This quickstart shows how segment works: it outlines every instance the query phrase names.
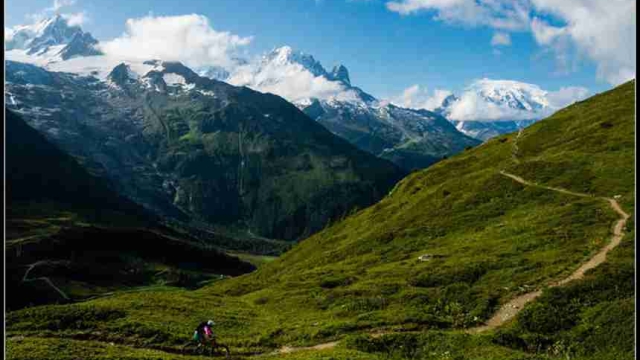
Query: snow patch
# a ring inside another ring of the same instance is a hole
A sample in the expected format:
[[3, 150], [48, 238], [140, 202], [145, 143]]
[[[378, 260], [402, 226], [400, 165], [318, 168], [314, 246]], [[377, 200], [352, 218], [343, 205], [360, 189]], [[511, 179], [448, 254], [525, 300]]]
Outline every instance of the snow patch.
[[163, 79], [166, 84], [169, 85], [175, 86], [176, 85], [186, 85], [186, 79], [182, 76], [177, 74], [171, 73], [167, 73], [163, 74]]
[[214, 97], [215, 95], [216, 94], [212, 91], [204, 90], [196, 90], [201, 94], [206, 96], [210, 96]]

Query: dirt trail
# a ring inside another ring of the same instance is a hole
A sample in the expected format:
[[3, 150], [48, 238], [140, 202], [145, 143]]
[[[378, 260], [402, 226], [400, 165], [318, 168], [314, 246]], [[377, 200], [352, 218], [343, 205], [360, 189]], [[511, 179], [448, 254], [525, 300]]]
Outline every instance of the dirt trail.
[[307, 347], [296, 347], [284, 346], [279, 349], [274, 353], [278, 354], [283, 354], [290, 353], [298, 351], [311, 350], [321, 350], [334, 348], [338, 343], [338, 341], [334, 341], [332, 342], [324, 343], [313, 346]]
[[512, 159], [514, 162], [519, 164], [520, 162], [518, 158], [519, 149], [517, 143], [522, 134], [524, 130], [524, 128], [520, 128], [522, 129], [519, 129], [518, 133], [514, 141], [512, 149]]
[[[608, 202], [611, 207], [620, 217], [613, 227], [611, 241], [598, 252], [566, 278], [548, 284], [549, 287], [554, 287], [561, 286], [569, 282], [583, 278], [586, 271], [596, 267], [601, 264], [606, 260], [606, 254], [611, 250], [618, 246], [624, 234], [626, 223], [630, 215], [623, 210], [614, 198], [599, 197], [589, 194], [574, 192], [566, 189], [537, 184], [526, 180], [519, 176], [501, 170], [500, 174], [526, 186], [536, 187], [569, 195], [586, 198], [597, 198]], [[498, 327], [507, 321], [513, 318], [522, 310], [525, 305], [538, 297], [542, 294], [542, 290], [538, 289], [518, 296], [505, 304], [483, 325], [465, 330], [468, 333], [480, 333]], [[333, 348], [338, 344], [338, 340], [309, 347], [291, 347], [285, 346], [276, 351], [276, 353], [289, 353], [302, 350], [320, 350]], [[516, 141], [521, 137], [524, 129], [520, 129], [514, 141], [512, 152], [512, 160], [516, 163], [520, 163], [518, 156], [519, 149]], [[392, 332], [378, 331], [374, 331], [369, 334], [375, 338]]]
[[30, 272], [37, 266], [46, 264], [50, 264], [67, 263], [64, 261], [55, 261], [43, 260], [37, 262], [30, 265], [26, 271], [22, 279], [22, 282], [31, 282], [40, 280], [45, 282], [51, 287], [66, 300], [71, 299], [47, 277], [41, 277], [30, 279], [28, 277]]
[[[561, 286], [571, 281], [583, 278], [586, 271], [596, 267], [601, 264], [606, 260], [606, 255], [609, 251], [618, 246], [623, 236], [623, 231], [630, 215], [624, 212], [616, 200], [611, 198], [601, 197], [597, 198], [606, 201], [607, 201], [614, 211], [620, 215], [620, 219], [615, 224], [613, 228], [611, 241], [596, 254], [584, 263], [569, 276], [561, 280], [548, 284], [549, 287], [554, 287]], [[477, 333], [489, 330], [497, 327], [511, 319], [529, 302], [533, 300], [542, 294], [542, 290], [537, 290], [518, 296], [502, 306], [484, 325], [466, 330], [469, 333]], [[527, 181], [520, 177], [503, 171], [499, 173], [527, 186], [532, 186], [579, 197], [590, 197], [595, 198], [593, 195], [578, 193], [564, 189], [541, 185]]]
[[[611, 250], [618, 246], [624, 234], [624, 229], [627, 221], [630, 216], [623, 210], [615, 199], [603, 197], [597, 197], [597, 198], [608, 202], [612, 209], [621, 216], [612, 229], [612, 237], [610, 242], [597, 253], [584, 263], [569, 276], [561, 280], [548, 284], [549, 287], [554, 287], [561, 286], [569, 282], [583, 278], [586, 271], [596, 267], [601, 264], [606, 260], [606, 254]], [[466, 330], [467, 333], [480, 333], [498, 327], [507, 321], [515, 317], [523, 308], [528, 303], [532, 301], [542, 294], [542, 290], [538, 289], [521, 295], [511, 300], [505, 304], [483, 325]], [[579, 193], [560, 188], [541, 185], [525, 180], [519, 176], [508, 173], [504, 171], [500, 171], [501, 174], [527, 186], [532, 186], [578, 197], [583, 197], [596, 198], [594, 195]], [[333, 348], [338, 344], [338, 340], [309, 347], [294, 347], [284, 346], [275, 352], [281, 354], [304, 350], [320, 350]], [[391, 332], [382, 332], [378, 331], [369, 334], [374, 337], [378, 337]]]

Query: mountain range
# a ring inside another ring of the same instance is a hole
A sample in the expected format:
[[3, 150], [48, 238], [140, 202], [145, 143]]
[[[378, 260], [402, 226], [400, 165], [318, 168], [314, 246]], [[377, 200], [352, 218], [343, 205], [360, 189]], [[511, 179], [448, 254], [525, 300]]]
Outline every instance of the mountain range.
[[[405, 109], [381, 101], [352, 85], [347, 68], [340, 65], [328, 72], [311, 56], [283, 47], [264, 57], [256, 71], [253, 63], [237, 58], [238, 70], [229, 71], [219, 67], [198, 68], [194, 71], [180, 63], [157, 60], [123, 60], [101, 55], [97, 41], [77, 26], [70, 26], [64, 17], [58, 15], [33, 25], [15, 29], [8, 40], [8, 58], [19, 60], [6, 62], [7, 81], [5, 96], [7, 107], [24, 115], [29, 123], [79, 160], [92, 174], [108, 178], [118, 192], [158, 214], [213, 231], [259, 238], [300, 239], [320, 229], [329, 221], [378, 200], [409, 170], [424, 167], [480, 143], [463, 135], [442, 117], [429, 111]], [[283, 68], [292, 67], [340, 90], [336, 96], [298, 99], [294, 106], [278, 96], [263, 94], [210, 78], [223, 78], [233, 84], [242, 85], [238, 79], [248, 75], [252, 80], [250, 87], [277, 86], [283, 79], [269, 76]], [[395, 162], [398, 168], [385, 160]]]
[[[290, 100], [310, 117], [318, 122], [335, 134], [344, 138], [361, 149], [382, 158], [390, 160], [406, 170], [425, 168], [444, 158], [481, 143], [461, 133], [441, 116], [428, 110], [415, 110], [400, 107], [378, 99], [353, 85], [347, 68], [341, 64], [334, 66], [331, 70], [327, 70], [311, 55], [297, 51], [287, 46], [274, 49], [254, 63], [248, 63], [238, 67], [224, 79], [233, 84], [249, 86], [260, 91], [274, 92]], [[310, 85], [296, 89], [292, 84], [301, 82]]]
[[6, 101], [7, 107], [23, 114], [29, 123], [82, 162], [92, 173], [108, 177], [119, 192], [159, 214], [185, 221], [206, 223], [259, 236], [281, 239], [296, 239], [316, 231], [356, 207], [363, 207], [382, 197], [404, 173], [391, 163], [359, 150], [329, 132], [282, 98], [201, 77], [180, 63], [155, 61], [118, 65], [102, 80], [93, 76], [48, 71], [33, 65], [8, 61], [6, 65], [7, 72]]
[[[195, 358], [180, 352], [201, 319], [215, 318], [217, 337], [231, 347], [233, 356], [240, 358], [290, 359], [487, 359], [526, 360], [567, 358], [589, 360], [625, 360], [634, 358], [634, 231], [625, 215], [634, 213], [635, 80], [561, 110], [518, 133], [502, 135], [404, 178], [379, 202], [331, 224], [251, 274], [209, 284], [195, 291], [166, 288], [121, 292], [75, 304], [40, 306], [8, 312], [6, 319], [8, 357], [15, 359], [50, 358], [123, 358], [154, 359]], [[150, 86], [162, 87], [158, 74]]]
[[[4, 316], [8, 359], [202, 359], [186, 350], [193, 344], [194, 327], [205, 319], [215, 319], [216, 339], [229, 346], [234, 359], [324, 359], [347, 360], [488, 359], [525, 360], [543, 359], [625, 360], [634, 358], [635, 276], [634, 215], [635, 203], [635, 80], [563, 108], [554, 95], [530, 84], [482, 79], [432, 110], [391, 104], [356, 87], [345, 65], [326, 70], [313, 56], [282, 47], [253, 62], [239, 59], [234, 67], [193, 67], [164, 59], [122, 59], [98, 54], [100, 46], [61, 15], [28, 28], [18, 28], [5, 39], [12, 41], [5, 81], [7, 171], [6, 284], [8, 313]], [[530, 126], [508, 134], [498, 134], [534, 121]]]

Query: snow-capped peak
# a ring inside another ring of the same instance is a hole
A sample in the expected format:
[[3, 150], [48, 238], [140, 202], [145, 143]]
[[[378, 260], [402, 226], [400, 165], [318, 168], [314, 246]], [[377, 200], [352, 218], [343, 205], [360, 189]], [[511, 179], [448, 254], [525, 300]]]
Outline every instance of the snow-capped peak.
[[467, 90], [476, 93], [489, 102], [502, 106], [506, 106], [513, 109], [529, 111], [534, 111], [542, 109], [550, 105], [546, 97], [547, 91], [542, 90], [539, 86], [532, 84], [510, 80], [493, 80], [485, 78], [473, 83]]
[[295, 64], [299, 65], [306, 70], [310, 72], [315, 76], [326, 76], [328, 73], [320, 63], [311, 55], [295, 50], [289, 46], [283, 46], [274, 49], [263, 57], [261, 63], [261, 67], [270, 66], [283, 66]]
[[47, 62], [65, 60], [79, 56], [88, 56], [101, 54], [95, 45], [99, 42], [88, 33], [84, 32], [79, 26], [70, 24], [64, 16], [58, 14], [52, 17], [43, 20], [31, 25], [17, 26], [11, 29], [5, 39], [5, 44], [8, 57], [20, 60], [19, 57], [33, 57], [32, 62]]
[[329, 75], [331, 79], [336, 81], [340, 81], [348, 85], [350, 85], [350, 79], [348, 70], [344, 65], [340, 64], [335, 66], [334, 67]]
[[67, 44], [79, 33], [83, 33], [79, 26], [69, 26], [66, 19], [60, 15], [54, 15], [56, 16], [41, 21], [30, 27], [26, 27], [24, 31], [30, 31], [30, 39], [23, 44], [28, 49], [31, 54], [37, 53], [51, 46]]

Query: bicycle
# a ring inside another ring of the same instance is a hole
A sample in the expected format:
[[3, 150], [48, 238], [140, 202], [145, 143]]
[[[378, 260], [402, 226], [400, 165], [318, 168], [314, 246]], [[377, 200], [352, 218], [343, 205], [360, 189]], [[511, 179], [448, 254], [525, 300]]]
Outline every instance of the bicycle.
[[206, 351], [208, 350], [208, 356], [212, 356], [219, 351], [223, 353], [226, 358], [230, 358], [230, 351], [228, 346], [224, 344], [220, 343], [216, 341], [206, 342], [197, 342], [192, 340], [185, 344], [182, 348], [183, 353], [192, 353], [196, 355], [206, 355]]

